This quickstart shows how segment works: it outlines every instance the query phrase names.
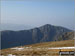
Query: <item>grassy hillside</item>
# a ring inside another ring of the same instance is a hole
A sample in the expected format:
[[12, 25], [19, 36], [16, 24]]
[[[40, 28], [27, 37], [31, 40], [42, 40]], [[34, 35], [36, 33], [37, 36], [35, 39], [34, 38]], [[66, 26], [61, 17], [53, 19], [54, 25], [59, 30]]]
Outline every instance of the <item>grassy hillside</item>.
[[[10, 54], [21, 55], [19, 54], [24, 55], [54, 55], [58, 56], [59, 55], [59, 51], [61, 51], [56, 49], [54, 50], [55, 49], [51, 50], [46, 48], [55, 47], [69, 47], [74, 46], [74, 40], [67, 40], [63, 41], [59, 41], [51, 42], [39, 43], [31, 45], [20, 46], [18, 47], [22, 47], [26, 49], [23, 50], [21, 51], [10, 49], [12, 48], [4, 49], [0, 50], [2, 51], [1, 54], [5, 55]], [[74, 51], [72, 49], [68, 50], [66, 49], [63, 51]], [[32, 47], [30, 48], [26, 48], [27, 47]]]
[[[33, 47], [65, 47], [74, 46], [74, 40], [65, 40], [63, 41], [57, 41], [51, 42], [39, 43], [31, 45]], [[29, 44], [28, 46], [30, 46]]]

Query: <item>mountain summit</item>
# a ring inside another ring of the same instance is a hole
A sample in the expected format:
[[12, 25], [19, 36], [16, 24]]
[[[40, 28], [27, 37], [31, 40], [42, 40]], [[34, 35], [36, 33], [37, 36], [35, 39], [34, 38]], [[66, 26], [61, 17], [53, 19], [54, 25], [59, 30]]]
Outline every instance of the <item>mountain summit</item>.
[[[59, 41], [59, 38], [60, 40], [66, 40], [64, 36], [64, 39], [63, 39], [63, 36], [62, 39], [60, 39], [60, 36], [62, 36], [64, 34], [68, 32], [72, 32], [72, 30], [69, 30], [70, 29], [64, 28], [64, 27], [60, 27], [60, 26], [53, 26], [53, 25], [47, 24], [37, 28], [31, 29], [30, 30], [20, 30], [20, 31], [8, 31], [8, 30], [7, 31], [3, 31], [1, 32], [1, 46], [3, 50], [4, 48], [10, 48], [10, 47], [14, 47], [14, 46], [28, 45], [28, 44], [35, 44], [35, 43], [40, 43], [40, 42]], [[67, 40], [72, 38], [67, 38]]]

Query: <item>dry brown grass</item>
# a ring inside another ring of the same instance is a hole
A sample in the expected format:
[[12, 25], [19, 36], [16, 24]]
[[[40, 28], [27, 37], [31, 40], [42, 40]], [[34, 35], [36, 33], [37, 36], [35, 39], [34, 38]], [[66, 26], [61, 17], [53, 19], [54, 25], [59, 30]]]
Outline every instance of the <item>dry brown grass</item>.
[[50, 42], [40, 43], [29, 45], [26, 46], [38, 47], [65, 47], [74, 46], [74, 40], [65, 40], [63, 41], [58, 41]]
[[[43, 49], [42, 48], [55, 47], [65, 47], [74, 46], [74, 40], [64, 40], [66, 41], [61, 41], [51, 42], [39, 43], [41, 44], [37, 43], [39, 44], [26, 45], [22, 47], [24, 47], [28, 46], [26, 47], [33, 46], [30, 48], [34, 49], [30, 51], [29, 49], [27, 50], [22, 51], [18, 51], [10, 49], [11, 48], [1, 50], [1, 54], [5, 55], [9, 54], [13, 54], [18, 55], [18, 54], [25, 55], [47, 55], [45, 54], [52, 55], [58, 55], [60, 50], [58, 49]], [[63, 49], [60, 51], [75, 51], [72, 49]], [[42, 49], [39, 50], [35, 49], [38, 48], [38, 47]]]

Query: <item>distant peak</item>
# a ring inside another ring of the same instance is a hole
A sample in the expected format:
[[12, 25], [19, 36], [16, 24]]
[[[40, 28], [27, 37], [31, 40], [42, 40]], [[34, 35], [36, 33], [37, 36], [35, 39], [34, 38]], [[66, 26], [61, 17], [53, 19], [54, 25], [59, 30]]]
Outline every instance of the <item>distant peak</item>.
[[54, 26], [50, 24], [46, 24], [41, 27], [49, 27]]
[[46, 24], [43, 26], [53, 26], [50, 24]]
[[54, 26], [50, 24], [46, 24], [42, 26], [41, 25], [40, 29], [45, 29], [43, 30], [48, 29], [49, 29], [53, 27]]

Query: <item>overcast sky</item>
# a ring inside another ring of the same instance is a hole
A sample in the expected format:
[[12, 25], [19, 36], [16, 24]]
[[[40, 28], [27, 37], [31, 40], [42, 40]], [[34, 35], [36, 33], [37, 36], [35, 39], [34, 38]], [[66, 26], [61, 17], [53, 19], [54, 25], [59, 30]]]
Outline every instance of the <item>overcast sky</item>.
[[73, 29], [74, 27], [74, 23], [75, 25], [74, 20], [75, 20], [74, 17], [74, 0], [45, 0], [41, 1], [43, 0], [36, 1], [38, 0], [34, 1], [30, 1], [30, 0], [29, 1], [23, 0], [25, 1], [20, 1], [16, 0], [18, 1], [1, 1], [1, 23], [10, 24], [26, 25], [35, 26], [40, 26], [46, 24], [50, 24], [60, 26], [66, 27], [70, 29]]

